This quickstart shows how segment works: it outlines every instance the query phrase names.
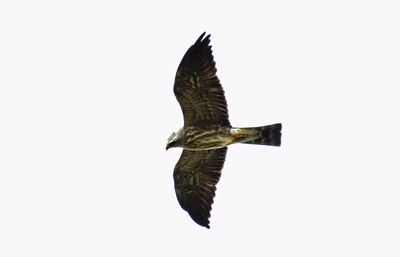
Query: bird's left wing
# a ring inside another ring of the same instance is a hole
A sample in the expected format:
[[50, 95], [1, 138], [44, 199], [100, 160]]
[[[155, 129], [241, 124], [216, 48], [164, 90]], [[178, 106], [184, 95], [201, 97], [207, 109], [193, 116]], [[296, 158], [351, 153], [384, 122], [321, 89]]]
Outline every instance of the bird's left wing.
[[181, 157], [175, 167], [174, 172], [175, 189], [178, 201], [183, 209], [187, 211], [193, 220], [200, 225], [209, 228], [209, 219], [214, 196], [215, 196], [216, 186], [220, 178], [226, 155], [227, 147], [222, 148], [202, 151], [195, 151], [183, 150]]
[[216, 74], [215, 62], [212, 54], [212, 50], [210, 44], [210, 35], [204, 37], [205, 33], [203, 33], [194, 44], [188, 49], [180, 63], [176, 74], [174, 86], [174, 92], [183, 112], [184, 118], [184, 127], [191, 126], [205, 128], [216, 125], [220, 126], [231, 127], [228, 116], [227, 103], [225, 98], [224, 91]]

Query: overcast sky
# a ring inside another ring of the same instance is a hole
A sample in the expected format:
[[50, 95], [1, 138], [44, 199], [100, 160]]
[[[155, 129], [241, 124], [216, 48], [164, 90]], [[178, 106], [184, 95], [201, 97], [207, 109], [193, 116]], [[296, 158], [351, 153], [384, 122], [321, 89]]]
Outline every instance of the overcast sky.
[[[244, 4], [225, 1], [150, 1], [140, 4], [129, 1], [1, 1], [0, 7], [0, 256], [313, 256], [400, 256], [400, 166], [399, 161], [400, 11], [397, 1], [249, 1]], [[173, 169], [181, 153], [180, 149], [165, 150], [166, 138], [183, 125], [182, 113], [172, 91], [176, 69], [185, 51], [205, 31], [210, 34], [219, 77], [226, 92], [231, 122], [234, 126], [248, 127], [283, 122], [281, 148], [250, 145], [234, 145], [229, 148], [211, 215], [211, 230], [196, 225], [177, 203], [172, 178]]]

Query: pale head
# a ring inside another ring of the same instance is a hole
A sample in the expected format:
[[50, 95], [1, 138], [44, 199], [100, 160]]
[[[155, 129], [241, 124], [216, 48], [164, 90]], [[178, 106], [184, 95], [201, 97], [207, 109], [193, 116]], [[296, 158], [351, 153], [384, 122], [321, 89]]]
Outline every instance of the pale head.
[[179, 132], [173, 132], [169, 137], [167, 141], [166, 150], [173, 147], [180, 147], [181, 145], [182, 140], [181, 139], [181, 130], [177, 131]]

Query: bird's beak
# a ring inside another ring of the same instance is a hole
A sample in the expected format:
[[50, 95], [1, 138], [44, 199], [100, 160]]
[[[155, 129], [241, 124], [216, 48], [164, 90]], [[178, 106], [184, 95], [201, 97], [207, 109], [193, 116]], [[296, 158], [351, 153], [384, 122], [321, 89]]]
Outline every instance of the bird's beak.
[[168, 143], [166, 146], [166, 150], [168, 150], [170, 147]]

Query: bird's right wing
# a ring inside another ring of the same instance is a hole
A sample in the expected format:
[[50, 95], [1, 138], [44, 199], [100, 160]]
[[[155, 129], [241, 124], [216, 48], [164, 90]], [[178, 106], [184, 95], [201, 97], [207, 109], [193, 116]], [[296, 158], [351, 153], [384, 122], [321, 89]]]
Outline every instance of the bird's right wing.
[[187, 211], [193, 220], [200, 225], [209, 228], [209, 219], [214, 196], [215, 196], [216, 186], [220, 178], [226, 155], [227, 147], [223, 148], [200, 151], [195, 151], [183, 150], [181, 157], [175, 167], [174, 172], [175, 189], [178, 201], [183, 209]]

